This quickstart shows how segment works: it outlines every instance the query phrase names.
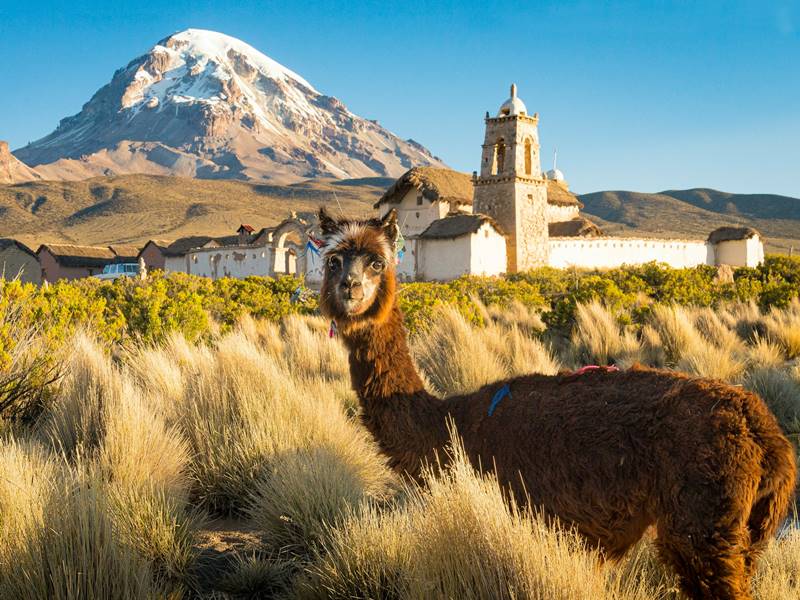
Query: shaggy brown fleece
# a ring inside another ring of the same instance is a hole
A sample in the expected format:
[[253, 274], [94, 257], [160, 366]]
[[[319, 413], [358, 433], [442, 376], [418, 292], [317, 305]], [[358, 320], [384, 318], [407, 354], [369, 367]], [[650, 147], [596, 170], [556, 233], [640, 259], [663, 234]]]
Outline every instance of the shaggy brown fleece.
[[[328, 262], [321, 297], [321, 310], [335, 320], [350, 354], [351, 378], [363, 409], [363, 421], [397, 470], [418, 478], [422, 464], [440, 454], [448, 442], [447, 418], [452, 416], [473, 466], [482, 470], [492, 469], [513, 494], [579, 530], [590, 544], [600, 547], [611, 560], [623, 556], [651, 524], [657, 526], [659, 554], [675, 569], [689, 598], [750, 599], [749, 583], [756, 557], [784, 519], [796, 484], [795, 452], [761, 398], [724, 383], [638, 367], [625, 372], [596, 370], [577, 375], [531, 375], [489, 385], [473, 393], [440, 401], [425, 391], [409, 353], [401, 313], [396, 303], [394, 264], [370, 272], [362, 267], [395, 241], [396, 224], [393, 212], [382, 221], [338, 222], [321, 213]], [[361, 295], [353, 308], [353, 283], [356, 278], [375, 293]], [[510, 388], [489, 417], [489, 408], [496, 393], [506, 383]]]

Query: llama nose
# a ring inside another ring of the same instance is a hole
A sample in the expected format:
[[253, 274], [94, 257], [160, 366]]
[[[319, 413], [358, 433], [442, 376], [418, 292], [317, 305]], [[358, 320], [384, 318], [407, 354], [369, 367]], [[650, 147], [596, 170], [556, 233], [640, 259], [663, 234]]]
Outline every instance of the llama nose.
[[360, 299], [363, 295], [362, 282], [351, 274], [349, 274], [345, 277], [344, 286], [346, 296], [350, 299]]
[[345, 285], [348, 289], [352, 288], [361, 287], [362, 283], [361, 284], [360, 278], [356, 278], [353, 273], [348, 273], [345, 278]]

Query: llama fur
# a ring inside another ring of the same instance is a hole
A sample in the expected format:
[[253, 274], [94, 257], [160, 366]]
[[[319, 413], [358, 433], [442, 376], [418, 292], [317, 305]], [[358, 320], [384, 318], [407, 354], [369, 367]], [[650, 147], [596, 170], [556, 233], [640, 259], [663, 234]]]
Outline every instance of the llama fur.
[[[397, 471], [419, 480], [424, 465], [433, 463], [449, 444], [448, 419], [453, 421], [472, 465], [480, 471], [494, 470], [501, 484], [519, 499], [577, 529], [590, 545], [598, 547], [609, 560], [620, 559], [651, 525], [657, 527], [657, 545], [661, 558], [676, 571], [684, 592], [692, 599], [749, 599], [754, 561], [785, 518], [797, 482], [794, 450], [763, 401], [755, 394], [721, 382], [636, 366], [628, 371], [591, 370], [579, 375], [528, 375], [490, 384], [473, 393], [440, 400], [426, 392], [409, 352], [401, 311], [397, 305], [394, 263], [385, 254], [398, 237], [394, 210], [381, 220], [353, 221], [332, 219], [322, 210], [319, 219], [325, 239], [325, 275], [321, 292], [321, 310], [335, 321], [349, 353], [351, 380], [361, 405], [363, 422]], [[489, 416], [489, 408], [497, 391], [507, 383], [510, 392]]]

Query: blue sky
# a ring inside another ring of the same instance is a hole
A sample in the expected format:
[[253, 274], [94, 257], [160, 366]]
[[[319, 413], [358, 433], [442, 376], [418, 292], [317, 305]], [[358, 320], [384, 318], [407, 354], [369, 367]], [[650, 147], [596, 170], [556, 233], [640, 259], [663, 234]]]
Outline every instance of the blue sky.
[[769, 2], [648, 2], [552, 2], [312, 2], [196, 1], [82, 2], [24, 2], [0, 0], [0, 136], [15, 148], [49, 133], [61, 118], [75, 113], [115, 71], [171, 33], [190, 27], [212, 29], [240, 38], [302, 75], [322, 92], [339, 97], [355, 114], [376, 119], [402, 137], [419, 140], [451, 166], [468, 172], [478, 167], [485, 110], [494, 113], [507, 96], [509, 83], [515, 81], [530, 112], [539, 112], [543, 165], [549, 168], [554, 148], [572, 188], [580, 193], [612, 188], [647, 191], [702, 186], [737, 192], [769, 192], [800, 196], [800, 0]]

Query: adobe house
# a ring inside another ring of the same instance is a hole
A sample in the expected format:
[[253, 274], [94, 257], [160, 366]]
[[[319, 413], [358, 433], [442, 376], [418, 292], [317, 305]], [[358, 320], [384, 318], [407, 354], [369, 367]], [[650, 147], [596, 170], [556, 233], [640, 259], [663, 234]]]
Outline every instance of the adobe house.
[[706, 243], [715, 247], [715, 264], [719, 265], [724, 264], [738, 266], [754, 267], [759, 265], [764, 259], [763, 245], [759, 232], [749, 227], [721, 227], [711, 232]]
[[61, 279], [69, 280], [88, 277], [101, 273], [105, 266], [114, 263], [136, 263], [139, 252], [138, 247], [126, 245], [119, 245], [103, 247], [60, 244], [44, 244], [37, 250], [36, 255], [41, 266], [42, 280], [52, 283]]
[[151, 270], [156, 269], [161, 270], [165, 270], [165, 264], [166, 260], [165, 251], [169, 246], [171, 242], [160, 240], [149, 240], [139, 253], [137, 258], [141, 258], [144, 262], [147, 268]]
[[0, 238], [0, 277], [9, 280], [17, 278], [22, 282], [40, 284], [42, 279], [42, 270], [35, 252], [24, 244], [16, 240], [8, 238]]
[[506, 243], [502, 230], [492, 218], [481, 214], [454, 213], [434, 221], [419, 235], [417, 242], [418, 251], [415, 255], [417, 278], [428, 281], [448, 280], [461, 275], [493, 275], [506, 272]]

